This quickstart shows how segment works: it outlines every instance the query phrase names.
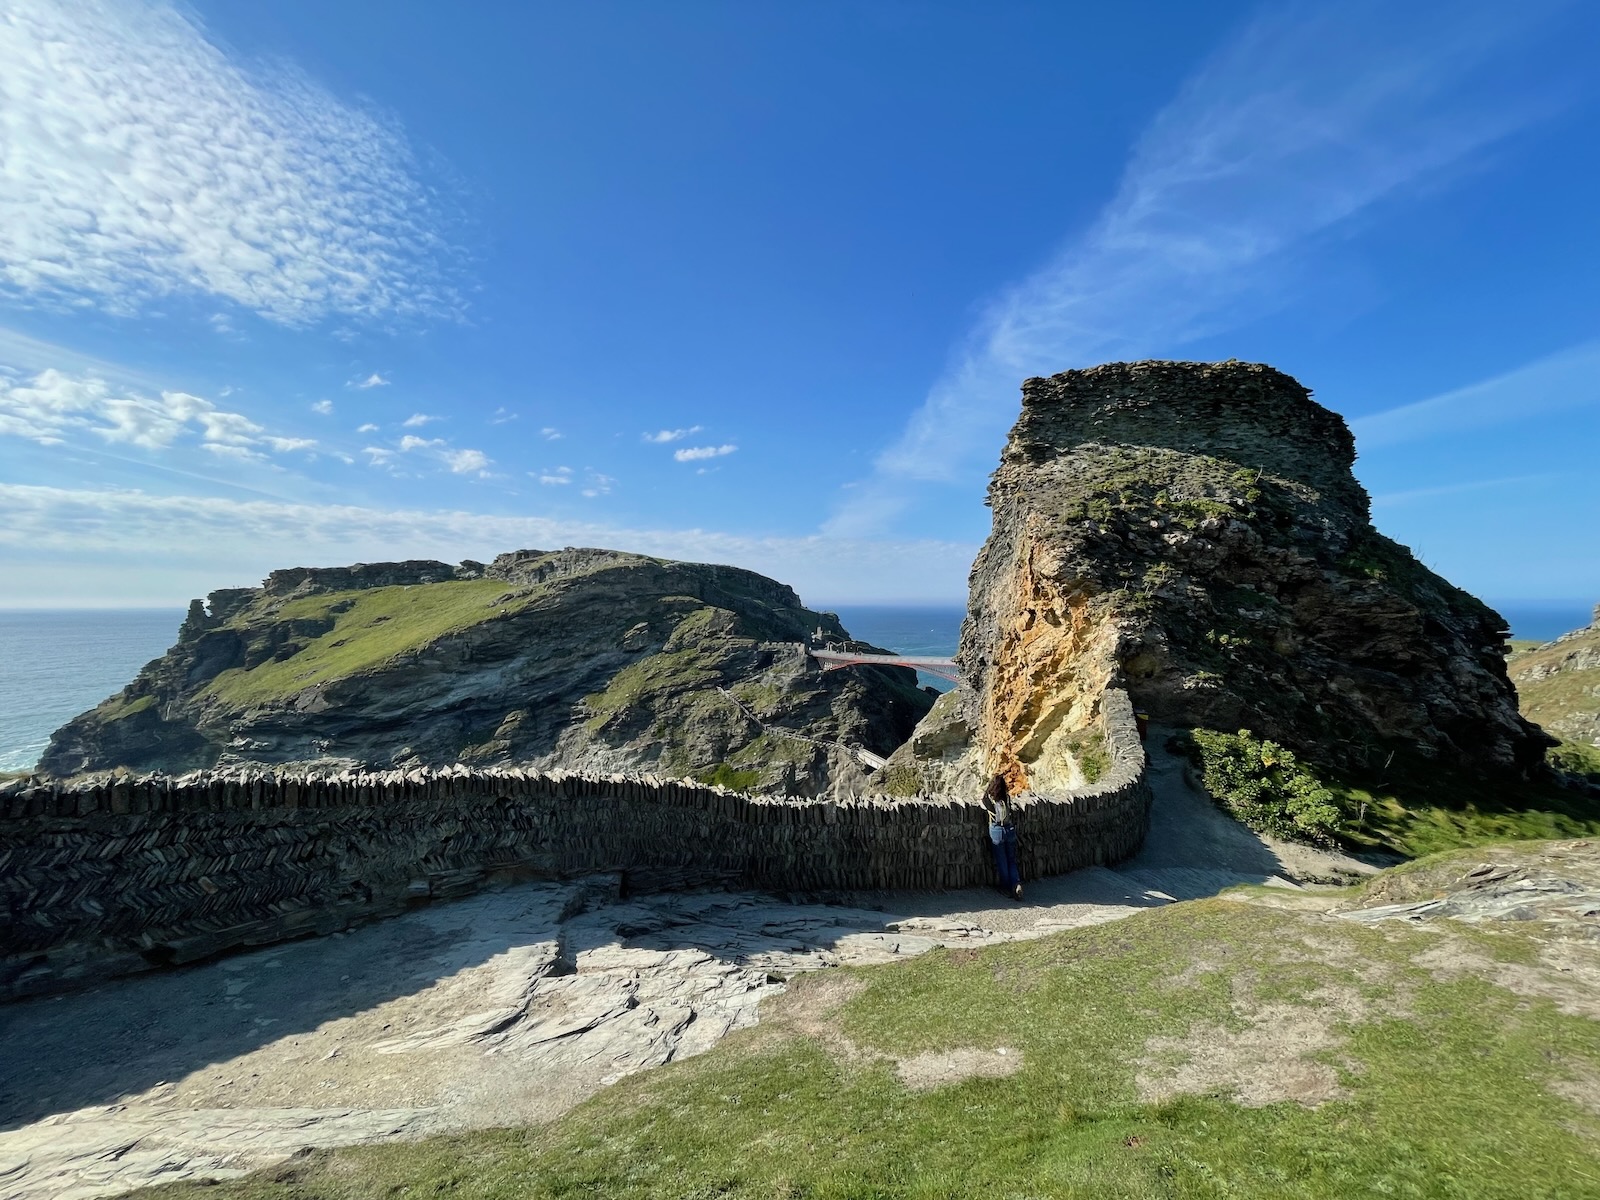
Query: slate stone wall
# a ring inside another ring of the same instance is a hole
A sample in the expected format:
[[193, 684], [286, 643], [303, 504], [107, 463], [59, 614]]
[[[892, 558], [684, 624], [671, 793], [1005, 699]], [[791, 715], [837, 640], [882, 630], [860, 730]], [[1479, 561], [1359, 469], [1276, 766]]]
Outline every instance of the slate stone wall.
[[[752, 797], [684, 782], [620, 776], [599, 777], [461, 768], [297, 778], [275, 773], [133, 778], [84, 788], [0, 787], [0, 998], [34, 994], [162, 964], [193, 961], [228, 949], [319, 933], [503, 880], [618, 872], [632, 891], [734, 885], [813, 893], [897, 888], [940, 889], [991, 883], [993, 870], [981, 807], [934, 797], [832, 801]], [[1019, 801], [1023, 877], [1034, 878], [1128, 857], [1144, 840], [1150, 799], [1145, 761], [1126, 692], [1112, 691], [1102, 703], [1113, 766], [1095, 786], [1057, 797], [1024, 796]]]

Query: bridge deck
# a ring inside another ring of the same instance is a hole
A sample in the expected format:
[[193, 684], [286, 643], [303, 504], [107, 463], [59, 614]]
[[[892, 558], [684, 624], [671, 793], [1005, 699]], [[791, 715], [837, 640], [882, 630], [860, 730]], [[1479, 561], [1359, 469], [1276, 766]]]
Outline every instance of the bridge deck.
[[954, 659], [925, 656], [883, 655], [808, 649], [807, 653], [821, 664], [823, 670], [831, 670], [854, 665], [883, 665], [908, 667], [938, 675], [956, 682], [960, 682], [960, 676]]

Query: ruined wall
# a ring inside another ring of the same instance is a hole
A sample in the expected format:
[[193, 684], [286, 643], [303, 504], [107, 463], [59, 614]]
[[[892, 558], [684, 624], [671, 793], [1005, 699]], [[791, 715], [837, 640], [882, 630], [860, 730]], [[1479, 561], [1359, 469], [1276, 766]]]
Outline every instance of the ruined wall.
[[[0, 789], [0, 891], [6, 906], [0, 933], [0, 998], [34, 994], [162, 964], [191, 961], [236, 947], [331, 931], [429, 899], [462, 894], [499, 879], [619, 871], [633, 890], [731, 884], [799, 891], [960, 887], [993, 882], [986, 827], [979, 805], [930, 797], [820, 801], [751, 797], [684, 782], [458, 768], [301, 779], [274, 774], [134, 778], [86, 788], [8, 786]], [[1104, 735], [1112, 749], [1112, 766], [1095, 786], [1051, 797], [1027, 795], [1020, 800], [1022, 871], [1028, 879], [1118, 860], [1135, 852], [1145, 835], [1149, 804], [1146, 765], [1125, 693], [1103, 697]]]

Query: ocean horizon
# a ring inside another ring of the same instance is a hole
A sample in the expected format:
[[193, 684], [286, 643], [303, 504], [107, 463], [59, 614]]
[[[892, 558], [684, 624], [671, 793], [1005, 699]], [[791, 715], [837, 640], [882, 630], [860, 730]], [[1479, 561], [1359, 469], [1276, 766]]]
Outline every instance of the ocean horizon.
[[[182, 608], [129, 609], [0, 609], [0, 772], [32, 770], [56, 729], [125, 687], [145, 664], [161, 656], [173, 645], [186, 611]], [[964, 607], [949, 605], [817, 605], [837, 614], [852, 637], [905, 655], [948, 656], [956, 651]], [[1513, 637], [1544, 642], [1589, 623], [1593, 607], [1577, 601], [1520, 600], [1491, 605], [1509, 622]], [[935, 676], [919, 675], [920, 682], [945, 691], [951, 684]]]

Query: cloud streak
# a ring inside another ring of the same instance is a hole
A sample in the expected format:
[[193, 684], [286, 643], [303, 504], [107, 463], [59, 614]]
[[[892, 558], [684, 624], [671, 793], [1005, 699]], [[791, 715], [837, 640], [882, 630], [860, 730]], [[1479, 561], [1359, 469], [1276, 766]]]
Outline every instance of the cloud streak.
[[[342, 505], [320, 505], [0, 484], [0, 561], [13, 554], [32, 564], [44, 556], [58, 563], [126, 561], [130, 572], [153, 571], [158, 580], [130, 579], [143, 596], [174, 579], [208, 588], [258, 581], [270, 570], [292, 564], [386, 561], [414, 557], [483, 559], [516, 547], [577, 545], [602, 546], [684, 560], [727, 563], [757, 570], [793, 584], [813, 603], [959, 599], [947, 594], [950, 580], [963, 578], [977, 549], [971, 543], [931, 540], [882, 541], [799, 537], [748, 537], [701, 530], [638, 529], [587, 522], [451, 511], [388, 510]], [[21, 592], [0, 570], [0, 602], [15, 603], [37, 598]], [[167, 602], [181, 602], [186, 596], [170, 595]]]
[[57, 307], [91, 303], [119, 315], [144, 311], [162, 297], [204, 295], [229, 301], [279, 324], [301, 327], [333, 314], [360, 319], [422, 318], [459, 312], [460, 299], [448, 279], [445, 223], [403, 135], [385, 118], [343, 102], [290, 66], [242, 65], [212, 43], [184, 10], [160, 0], [11, 0], [0, 26], [0, 167], [0, 294]]
[[853, 492], [826, 528], [839, 534], [879, 529], [892, 524], [921, 483], [965, 483], [992, 465], [1023, 378], [1106, 360], [1163, 353], [1284, 304], [1285, 281], [1309, 243], [1381, 202], [1464, 169], [1485, 148], [1546, 111], [1538, 102], [1506, 96], [1486, 67], [1555, 4], [1386, 6], [1368, 2], [1320, 8], [1302, 4], [1272, 6], [1212, 56], [1149, 125], [1134, 148], [1117, 190], [1095, 220], [1037, 273], [1004, 292], [991, 305], [896, 442], [878, 456], [872, 477]]
[[1591, 341], [1541, 359], [1495, 377], [1427, 399], [1351, 421], [1359, 449], [1365, 452], [1416, 441], [1446, 437], [1525, 419], [1537, 414], [1581, 407], [1600, 407], [1600, 341]]

